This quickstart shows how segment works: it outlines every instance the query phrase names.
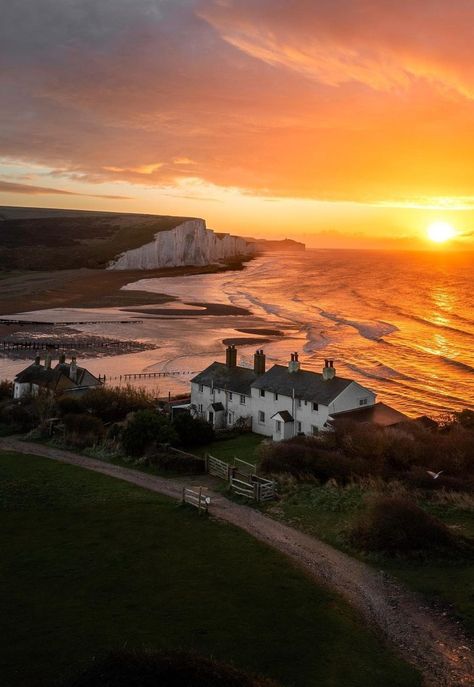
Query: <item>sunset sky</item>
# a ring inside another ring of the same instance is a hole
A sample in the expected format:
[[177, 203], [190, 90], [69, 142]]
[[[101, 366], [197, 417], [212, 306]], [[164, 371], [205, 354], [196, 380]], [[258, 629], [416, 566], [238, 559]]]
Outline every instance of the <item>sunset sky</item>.
[[468, 0], [76, 0], [0, 0], [0, 204], [143, 212], [205, 217], [210, 228], [247, 235], [298, 238], [313, 246], [372, 247], [419, 247], [425, 245], [426, 228], [433, 220], [448, 220], [458, 232], [452, 245], [474, 248], [474, 73], [473, 46], [474, 2]]

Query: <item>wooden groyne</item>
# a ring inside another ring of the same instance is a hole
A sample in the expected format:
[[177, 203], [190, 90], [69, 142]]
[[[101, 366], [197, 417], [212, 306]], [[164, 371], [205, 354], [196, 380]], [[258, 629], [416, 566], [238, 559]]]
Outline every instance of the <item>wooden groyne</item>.
[[5, 341], [0, 341], [0, 349], [7, 352], [12, 351], [29, 351], [74, 350], [109, 349], [115, 349], [128, 350], [137, 348], [138, 344], [132, 341], [102, 341], [98, 340], [50, 341]]
[[129, 381], [133, 379], [145, 379], [162, 378], [164, 377], [192, 375], [198, 374], [199, 371], [181, 370], [173, 371], [147, 372], [145, 373], [128, 373], [121, 375], [115, 376], [99, 375], [99, 379], [104, 383], [114, 381]]
[[39, 321], [31, 320], [9, 319], [0, 319], [0, 325], [13, 325], [22, 326], [26, 325], [43, 326], [65, 326], [84, 325], [107, 324], [139, 324], [143, 323], [143, 320], [133, 320], [129, 319], [125, 320], [96, 320], [74, 321]]

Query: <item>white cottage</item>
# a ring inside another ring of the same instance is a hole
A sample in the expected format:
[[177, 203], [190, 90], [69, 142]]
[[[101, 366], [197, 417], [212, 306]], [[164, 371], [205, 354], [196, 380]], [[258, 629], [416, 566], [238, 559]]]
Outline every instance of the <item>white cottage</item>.
[[375, 393], [352, 380], [338, 377], [332, 360], [326, 360], [321, 374], [301, 369], [297, 353], [293, 353], [287, 366], [275, 365], [266, 372], [266, 362], [263, 350], [256, 351], [253, 369], [237, 366], [237, 352], [234, 345], [226, 349], [226, 363], [215, 362], [191, 380], [191, 402], [199, 415], [206, 419], [217, 428], [230, 427], [241, 419], [251, 426], [253, 432], [281, 440], [301, 434], [310, 435], [329, 428], [328, 421], [334, 414], [374, 405], [376, 397]]

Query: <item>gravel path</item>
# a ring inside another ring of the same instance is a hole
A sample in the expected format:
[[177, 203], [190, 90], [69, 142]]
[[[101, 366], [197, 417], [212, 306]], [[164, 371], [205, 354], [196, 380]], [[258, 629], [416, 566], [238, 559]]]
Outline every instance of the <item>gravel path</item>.
[[[417, 596], [404, 588], [388, 576], [316, 539], [268, 517], [253, 508], [237, 504], [216, 493], [209, 492], [212, 500], [210, 514], [246, 531], [252, 536], [288, 556], [318, 582], [322, 582], [341, 594], [360, 611], [369, 624], [376, 626], [404, 659], [413, 665], [423, 674], [425, 687], [449, 687], [474, 686], [474, 650], [455, 621], [425, 605]], [[172, 479], [149, 475], [135, 470], [114, 465], [66, 451], [51, 448], [10, 438], [1, 438], [0, 449], [43, 456], [105, 474], [176, 499], [181, 499], [183, 485], [197, 484], [201, 478]]]

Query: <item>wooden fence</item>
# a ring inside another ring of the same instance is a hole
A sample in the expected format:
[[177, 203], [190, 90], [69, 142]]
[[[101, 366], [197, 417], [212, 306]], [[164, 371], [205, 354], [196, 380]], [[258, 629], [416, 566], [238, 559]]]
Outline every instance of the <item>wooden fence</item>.
[[235, 458], [233, 466], [215, 457], [208, 454], [206, 457], [206, 469], [209, 474], [215, 476], [228, 482], [230, 491], [241, 496], [254, 500], [258, 502], [271, 500], [276, 498], [276, 487], [275, 482], [256, 475], [256, 466], [245, 461]]
[[201, 487], [195, 487], [191, 488], [185, 487], [184, 486], [182, 494], [182, 503], [190, 504], [198, 509], [199, 515], [202, 512], [207, 513], [211, 500], [209, 496], [207, 496], [207, 488]]
[[229, 464], [207, 453], [206, 460], [206, 471], [211, 475], [217, 477], [226, 481], [230, 480], [232, 468]]

